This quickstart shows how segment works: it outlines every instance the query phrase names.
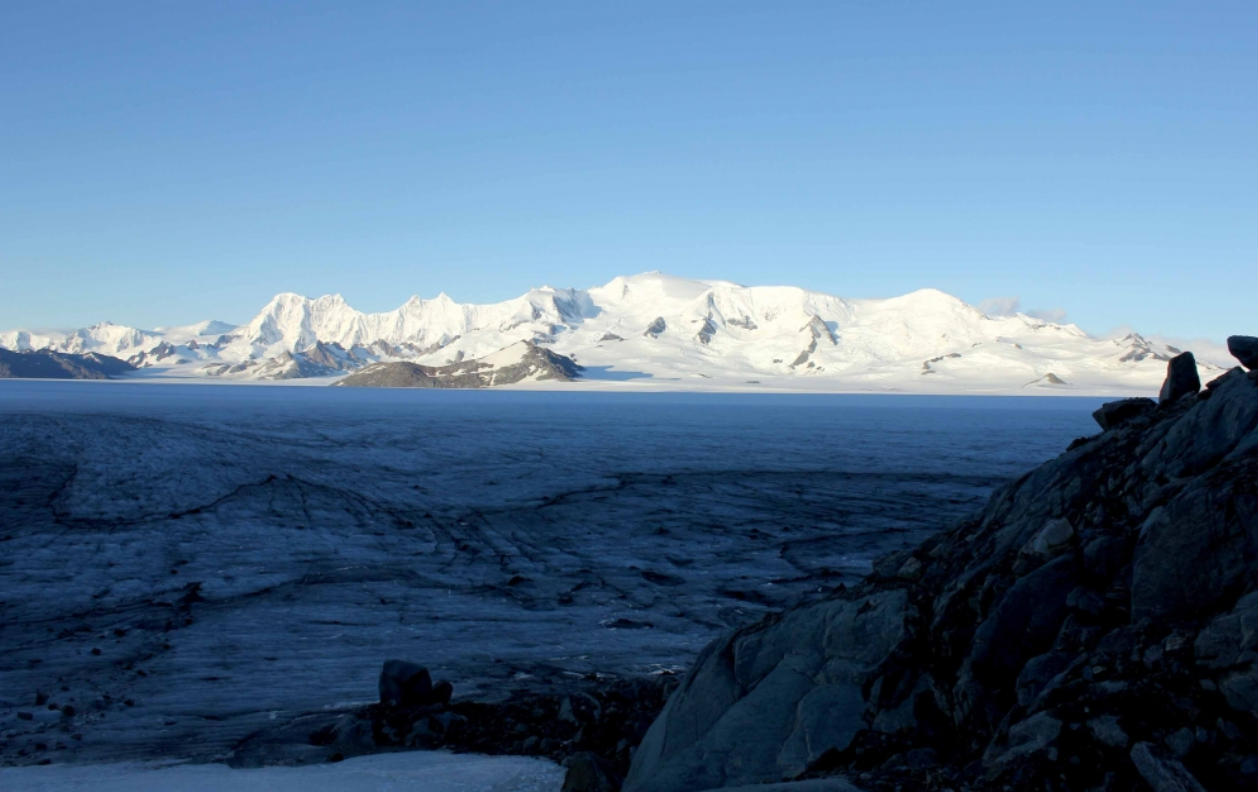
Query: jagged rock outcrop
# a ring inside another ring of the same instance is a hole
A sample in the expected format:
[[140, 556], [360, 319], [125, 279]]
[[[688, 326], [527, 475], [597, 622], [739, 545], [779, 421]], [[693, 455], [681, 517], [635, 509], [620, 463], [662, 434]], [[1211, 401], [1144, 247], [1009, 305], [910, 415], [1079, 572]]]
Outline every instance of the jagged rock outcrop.
[[667, 325], [663, 317], [658, 317], [644, 330], [643, 335], [656, 338], [667, 330]]
[[883, 558], [860, 585], [736, 631], [706, 647], [639, 747], [624, 789], [630, 792], [679, 792], [816, 778], [845, 779], [865, 790], [1019, 790], [1129, 792], [1168, 789], [1258, 789], [1258, 384], [1238, 367], [1198, 391], [1182, 377], [1184, 357], [1170, 361], [1169, 392], [1161, 405], [1119, 403], [1097, 412], [1104, 431], [996, 492], [985, 509], [918, 546]]
[[696, 336], [699, 343], [705, 346], [710, 344], [718, 329], [717, 325], [713, 321], [711, 317], [707, 317], [703, 321], [702, 325]]
[[[147, 351], [142, 351], [128, 358], [127, 362], [136, 369], [164, 362], [173, 362], [171, 358], [176, 358], [178, 354], [176, 347], [166, 341], [162, 341], [158, 345]], [[197, 343], [192, 341], [189, 348], [196, 349], [191, 345]]]
[[789, 366], [795, 368], [807, 363], [809, 368], [813, 368], [816, 364], [808, 359], [817, 351], [819, 339], [826, 339], [832, 346], [837, 344], [837, 339], [826, 323], [819, 316], [811, 315], [808, 324], [803, 327], [801, 331], [807, 331], [810, 335], [809, 345], [802, 351], [798, 355]]
[[123, 360], [95, 353], [79, 354], [62, 353], [44, 349], [18, 352], [0, 348], [0, 378], [81, 379], [108, 379], [136, 370], [134, 366]]

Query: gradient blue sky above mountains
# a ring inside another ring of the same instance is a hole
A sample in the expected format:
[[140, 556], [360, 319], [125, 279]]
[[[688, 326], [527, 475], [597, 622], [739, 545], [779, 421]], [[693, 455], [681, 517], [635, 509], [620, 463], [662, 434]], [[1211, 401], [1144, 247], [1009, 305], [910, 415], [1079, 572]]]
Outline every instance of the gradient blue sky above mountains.
[[359, 310], [392, 310], [412, 294], [448, 293], [461, 302], [498, 302], [538, 285], [587, 287], [646, 269], [754, 284], [785, 283], [850, 297], [890, 296], [933, 286], [973, 302], [1020, 297], [1020, 309], [1064, 317], [1097, 334], [1125, 324], [1148, 334], [1220, 337], [1248, 330], [1258, 259], [1258, 98], [1252, 90], [1258, 7], [1250, 3], [1012, 6], [1006, 4], [855, 6], [828, 3], [216, 4], [52, 3], [0, 6], [0, 326], [79, 326], [105, 319], [149, 328], [198, 316], [242, 322], [275, 292], [341, 293]]

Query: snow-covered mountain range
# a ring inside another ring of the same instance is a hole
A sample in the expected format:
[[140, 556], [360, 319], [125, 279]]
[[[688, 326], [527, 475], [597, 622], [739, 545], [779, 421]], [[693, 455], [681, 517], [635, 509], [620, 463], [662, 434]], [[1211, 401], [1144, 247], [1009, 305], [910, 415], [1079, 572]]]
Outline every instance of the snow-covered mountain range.
[[[215, 321], [149, 331], [103, 323], [64, 334], [0, 333], [0, 346], [17, 351], [40, 349], [116, 356], [142, 368], [135, 376], [211, 380], [282, 380], [342, 376], [369, 364], [397, 360], [438, 367], [483, 358], [526, 340], [571, 358], [584, 367], [584, 384], [558, 383], [552, 387], [590, 387], [590, 383], [704, 389], [722, 388], [947, 393], [1047, 392], [1124, 394], [1156, 392], [1166, 372], [1166, 361], [1180, 350], [1132, 334], [1120, 339], [1096, 339], [1073, 325], [1048, 322], [1026, 315], [990, 316], [950, 295], [929, 288], [891, 299], [848, 299], [792, 287], [747, 287], [724, 281], [696, 281], [650, 272], [584, 290], [541, 287], [509, 301], [487, 305], [459, 304], [444, 294], [427, 301], [414, 296], [395, 311], [367, 314], [354, 310], [338, 294], [312, 299], [289, 293], [278, 295], [246, 324], [235, 326]], [[1203, 381], [1223, 370], [1201, 362]]]

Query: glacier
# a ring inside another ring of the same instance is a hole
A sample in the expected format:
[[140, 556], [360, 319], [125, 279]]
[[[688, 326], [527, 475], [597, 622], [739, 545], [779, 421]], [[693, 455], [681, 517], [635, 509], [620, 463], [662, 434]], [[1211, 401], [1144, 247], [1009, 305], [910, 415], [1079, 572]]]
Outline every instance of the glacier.
[[[1180, 350], [1131, 333], [1120, 339], [1096, 338], [1074, 325], [1041, 320], [1025, 314], [991, 316], [942, 291], [925, 289], [891, 299], [849, 299], [789, 286], [743, 286], [732, 282], [693, 280], [651, 271], [588, 289], [540, 287], [514, 299], [487, 305], [459, 304], [443, 293], [428, 301], [413, 296], [396, 311], [359, 313], [338, 294], [311, 299], [293, 293], [278, 294], [252, 319], [239, 327], [214, 321], [151, 331], [105, 323], [63, 334], [16, 330], [0, 333], [0, 347], [20, 351], [46, 349], [79, 354], [93, 352], [125, 359], [142, 369], [132, 377], [144, 380], [301, 382], [326, 385], [374, 362], [407, 361], [434, 368], [487, 358], [522, 342], [543, 346], [585, 367], [581, 383], [524, 381], [512, 387], [598, 389], [694, 390], [1125, 395], [1155, 393], [1165, 374], [1165, 363]], [[1201, 361], [1202, 380], [1217, 376], [1224, 368]]]
[[[1092, 429], [1097, 399], [697, 393], [554, 392], [164, 385], [139, 387], [99, 381], [0, 380], [0, 763], [146, 761], [157, 758], [239, 762], [255, 754], [324, 761], [328, 752], [305, 741], [304, 718], [332, 716], [374, 700], [381, 662], [394, 656], [420, 662], [464, 697], [482, 699], [595, 675], [634, 677], [681, 670], [716, 633], [862, 579], [875, 556], [912, 545], [979, 506], [994, 488]], [[302, 735], [292, 744], [270, 740], [276, 732]]]

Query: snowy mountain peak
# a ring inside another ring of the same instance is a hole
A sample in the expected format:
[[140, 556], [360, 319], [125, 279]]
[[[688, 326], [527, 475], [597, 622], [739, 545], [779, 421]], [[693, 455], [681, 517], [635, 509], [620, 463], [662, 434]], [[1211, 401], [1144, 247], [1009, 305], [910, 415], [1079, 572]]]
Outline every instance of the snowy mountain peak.
[[[541, 286], [513, 299], [493, 304], [460, 304], [444, 292], [429, 300], [413, 295], [395, 310], [378, 313], [357, 312], [339, 293], [312, 298], [293, 293], [278, 294], [240, 327], [215, 321], [149, 331], [104, 322], [66, 334], [40, 335], [18, 330], [0, 334], [0, 346], [21, 351], [45, 348], [77, 353], [93, 352], [118, 357], [167, 376], [269, 379], [341, 375], [377, 362], [408, 361], [431, 367], [458, 365], [534, 345], [578, 361], [587, 369], [585, 381], [643, 385], [800, 388], [822, 390], [895, 390], [919, 392], [1021, 392], [1051, 384], [1056, 392], [1155, 393], [1165, 373], [1165, 361], [1179, 352], [1132, 333], [1119, 340], [1094, 339], [1073, 325], [1057, 324], [1025, 315], [989, 316], [953, 296], [930, 287], [889, 299], [849, 299], [790, 286], [745, 286], [727, 281], [686, 279], [655, 271], [617, 277], [589, 290]], [[1203, 363], [1203, 378], [1216, 369]]]

